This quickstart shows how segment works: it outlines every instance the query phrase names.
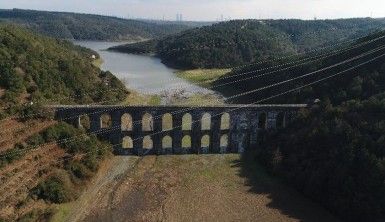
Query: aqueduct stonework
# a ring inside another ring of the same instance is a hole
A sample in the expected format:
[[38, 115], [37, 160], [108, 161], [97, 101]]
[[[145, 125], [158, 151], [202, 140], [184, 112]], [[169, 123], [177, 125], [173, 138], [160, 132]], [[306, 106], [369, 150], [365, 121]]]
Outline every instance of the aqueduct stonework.
[[300, 109], [306, 108], [307, 104], [287, 104], [285, 105], [233, 105], [193, 107], [171, 106], [112, 106], [108, 105], [83, 106], [79, 105], [71, 106], [54, 106], [57, 119], [86, 129], [108, 140], [114, 145], [116, 153], [122, 155], [162, 154], [213, 153], [241, 153], [250, 146], [257, 144], [260, 132], [271, 130], [285, 126]]

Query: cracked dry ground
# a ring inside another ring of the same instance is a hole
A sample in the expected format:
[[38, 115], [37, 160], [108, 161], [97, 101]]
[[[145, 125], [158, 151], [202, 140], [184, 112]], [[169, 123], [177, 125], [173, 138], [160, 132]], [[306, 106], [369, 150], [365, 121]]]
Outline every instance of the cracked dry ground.
[[250, 178], [252, 169], [242, 165], [239, 155], [188, 155], [184, 156], [148, 156], [143, 158], [133, 157], [115, 157], [102, 168], [95, 180], [73, 207], [66, 221], [275, 221], [326, 221], [331, 222], [337, 220], [322, 208], [301, 196], [296, 192], [276, 181], [263, 173], [257, 173], [256, 178]]

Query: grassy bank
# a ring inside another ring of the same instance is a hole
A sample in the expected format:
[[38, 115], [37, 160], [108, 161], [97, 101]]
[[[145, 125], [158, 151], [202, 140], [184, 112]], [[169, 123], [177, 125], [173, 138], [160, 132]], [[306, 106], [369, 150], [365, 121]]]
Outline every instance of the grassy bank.
[[199, 85], [203, 87], [210, 87], [212, 83], [213, 82], [224, 75], [231, 71], [231, 69], [195, 69], [193, 70], [187, 70], [177, 71], [176, 74], [179, 77], [187, 80], [195, 84]]
[[103, 59], [99, 58], [98, 58], [96, 59], [91, 63], [95, 66], [95, 67], [100, 68], [103, 63], [104, 63]]
[[127, 97], [124, 101], [119, 104], [120, 105], [160, 105], [161, 103], [161, 97], [158, 95], [150, 95], [142, 94], [140, 93], [129, 89], [130, 94]]

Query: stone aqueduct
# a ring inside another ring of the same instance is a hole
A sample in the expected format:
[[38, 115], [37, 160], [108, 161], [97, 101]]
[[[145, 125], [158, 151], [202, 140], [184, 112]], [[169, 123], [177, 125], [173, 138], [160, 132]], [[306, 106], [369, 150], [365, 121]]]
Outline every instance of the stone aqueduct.
[[120, 155], [167, 154], [189, 154], [212, 153], [242, 153], [245, 149], [258, 143], [258, 135], [264, 131], [284, 127], [300, 109], [307, 108], [307, 104], [289, 104], [287, 105], [236, 105], [193, 107], [169, 106], [71, 106], [54, 106], [57, 119], [65, 121], [78, 127], [84, 127], [91, 133], [95, 133], [114, 144], [115, 152]]

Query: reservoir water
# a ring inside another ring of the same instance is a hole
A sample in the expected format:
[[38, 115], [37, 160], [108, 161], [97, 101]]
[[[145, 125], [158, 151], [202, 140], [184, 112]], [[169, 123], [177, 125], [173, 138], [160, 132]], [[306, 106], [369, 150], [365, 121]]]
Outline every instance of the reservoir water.
[[164, 93], [172, 93], [179, 92], [185, 94], [203, 93], [208, 94], [214, 94], [215, 92], [199, 86], [190, 83], [183, 79], [176, 77], [175, 72], [176, 70], [169, 68], [163, 64], [159, 58], [143, 55], [135, 55], [110, 51], [106, 51], [105, 49], [123, 43], [92, 41], [74, 41], [74, 44], [89, 48], [99, 53], [103, 61], [101, 68], [103, 70], [112, 72], [117, 77], [123, 81], [129, 89], [133, 89], [144, 94], [156, 94], [160, 95]]

